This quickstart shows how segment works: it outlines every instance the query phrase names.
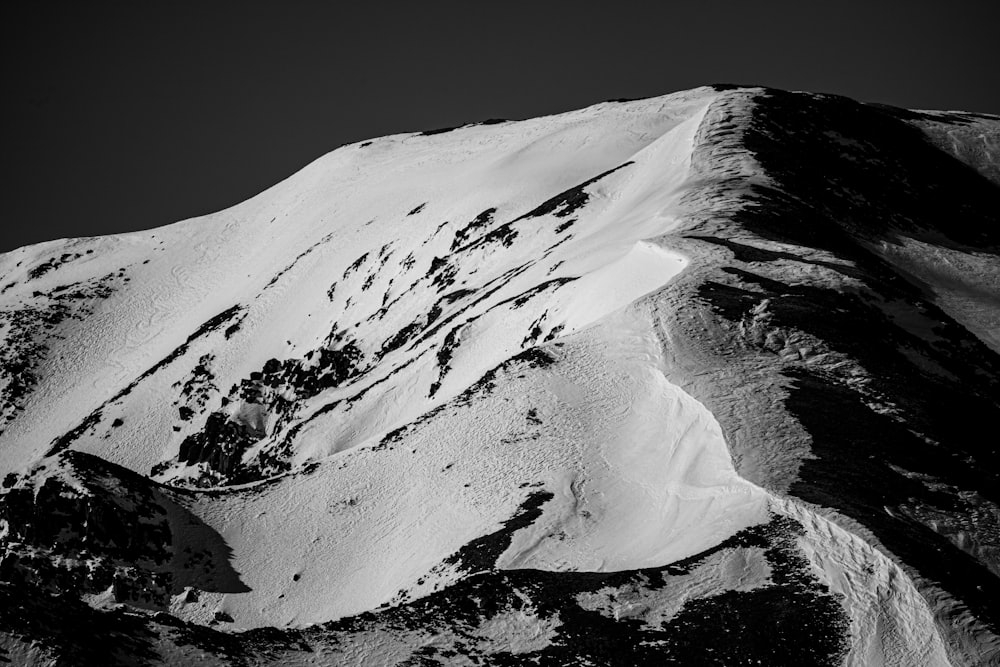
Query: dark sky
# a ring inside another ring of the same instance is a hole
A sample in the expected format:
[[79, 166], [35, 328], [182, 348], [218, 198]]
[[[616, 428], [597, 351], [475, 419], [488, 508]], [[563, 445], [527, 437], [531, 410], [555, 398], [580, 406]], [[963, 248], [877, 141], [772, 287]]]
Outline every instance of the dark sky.
[[391, 133], [447, 126], [493, 117], [522, 118], [573, 109], [608, 99], [656, 95], [713, 82], [747, 83], [839, 94], [913, 108], [945, 108], [1000, 113], [1000, 2], [971, 2], [715, 2], [409, 2], [165, 2], [125, 2], [36, 3], [2, 15], [4, 107], [7, 111], [2, 133], [4, 222], [0, 251], [52, 238], [93, 235], [148, 228], [228, 207], [277, 182], [340, 144]]

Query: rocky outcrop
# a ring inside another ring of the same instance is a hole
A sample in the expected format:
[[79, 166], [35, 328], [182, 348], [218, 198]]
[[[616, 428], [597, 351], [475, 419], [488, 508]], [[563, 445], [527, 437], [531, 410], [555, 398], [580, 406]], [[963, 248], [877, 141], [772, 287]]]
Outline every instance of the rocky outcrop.
[[165, 570], [172, 557], [172, 536], [166, 509], [149, 481], [131, 472], [86, 454], [68, 451], [55, 462], [44, 464], [16, 482], [0, 496], [0, 531], [3, 551], [0, 555], [0, 579], [6, 582], [32, 585], [61, 592], [94, 593], [110, 590], [114, 599], [160, 606], [166, 605], [172, 577]]
[[224, 543], [171, 496], [170, 492], [151, 480], [91, 455], [68, 450], [20, 477], [8, 477], [0, 497], [0, 582], [63, 594], [107, 594], [110, 600], [163, 609], [168, 605], [170, 596], [193, 584], [203, 590], [220, 589], [242, 590], [237, 578], [228, 565]]

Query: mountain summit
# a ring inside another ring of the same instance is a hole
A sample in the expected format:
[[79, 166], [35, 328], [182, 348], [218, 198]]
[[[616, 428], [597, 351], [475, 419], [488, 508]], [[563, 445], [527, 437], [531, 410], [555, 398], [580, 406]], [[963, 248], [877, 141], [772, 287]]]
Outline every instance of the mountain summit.
[[0, 647], [17, 664], [605, 665], [978, 665], [1000, 660], [1000, 245], [1000, 118], [973, 113], [902, 110], [826, 95], [716, 85], [638, 101], [614, 101], [554, 116], [389, 136], [340, 147], [267, 191], [231, 209], [146, 232], [48, 242], [0, 255]]

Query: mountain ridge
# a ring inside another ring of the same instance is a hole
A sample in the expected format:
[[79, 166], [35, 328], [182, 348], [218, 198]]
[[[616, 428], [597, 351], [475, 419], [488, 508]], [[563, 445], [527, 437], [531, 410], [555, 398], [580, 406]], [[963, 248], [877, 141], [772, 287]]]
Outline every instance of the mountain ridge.
[[[11, 587], [44, 581], [13, 534], [21, 490], [48, 470], [83, 454], [112, 462], [166, 488], [232, 554], [224, 559], [247, 591], [175, 586], [193, 575], [185, 560], [167, 569], [175, 582], [144, 619], [156, 654], [192, 657], [171, 627], [196, 636], [220, 662], [261, 664], [305, 659], [305, 646], [337, 664], [354, 661], [461, 663], [471, 654], [493, 664], [590, 659], [633, 664], [667, 659], [726, 663], [746, 653], [774, 664], [977, 664], [999, 655], [997, 451], [977, 438], [999, 415], [1000, 360], [991, 332], [1000, 321], [999, 119], [976, 114], [898, 111], [827, 95], [719, 86], [534, 119], [388, 137], [343, 147], [234, 209], [152, 231], [28, 247], [0, 257], [7, 342], [2, 512], [8, 553], [0, 562]], [[743, 631], [715, 657], [675, 634], [682, 625], [718, 638], [717, 612]], [[80, 561], [81, 536], [28, 545], [40, 562], [68, 548]], [[123, 587], [91, 605], [147, 604]], [[447, 615], [461, 591], [480, 599], [480, 609]], [[752, 610], [757, 598], [781, 600], [759, 628]], [[482, 541], [513, 521], [518, 528], [491, 552]], [[615, 647], [611, 657], [579, 635], [584, 627]], [[675, 564], [710, 552], [709, 565], [691, 571]], [[811, 633], [804, 648], [777, 639], [790, 631]], [[485, 553], [473, 572], [453, 554]], [[794, 630], [781, 605], [798, 610], [806, 626]], [[602, 586], [570, 583], [576, 571]], [[85, 600], [79, 582], [61, 589]], [[940, 257], [960, 268], [942, 274]]]

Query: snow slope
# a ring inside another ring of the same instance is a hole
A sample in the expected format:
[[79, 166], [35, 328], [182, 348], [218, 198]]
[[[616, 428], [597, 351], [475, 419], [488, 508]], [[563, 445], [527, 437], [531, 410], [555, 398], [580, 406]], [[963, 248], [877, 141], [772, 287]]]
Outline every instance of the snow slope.
[[[836, 98], [718, 86], [534, 119], [379, 138], [337, 149], [276, 186], [231, 209], [148, 232], [39, 244], [0, 256], [3, 356], [0, 527], [7, 551], [0, 568], [10, 609], [34, 622], [5, 634], [9, 654], [29, 656], [25, 638], [40, 638], [53, 655], [88, 642], [53, 631], [24, 586], [70, 591], [88, 606], [95, 628], [122, 631], [106, 610], [128, 603], [155, 638], [148, 649], [164, 661], [395, 664], [423, 657], [447, 663], [593, 660], [636, 664], [758, 657], [772, 664], [977, 664], [1000, 655], [989, 595], [995, 587], [940, 569], [923, 549], [929, 525], [979, 567], [997, 574], [990, 481], [999, 469], [976, 450], [962, 464], [900, 458], [891, 431], [867, 468], [886, 472], [878, 499], [830, 483], [830, 475], [860, 480], [851, 432], [830, 446], [809, 416], [843, 429], [875, 419], [874, 434], [905, 424], [929, 448], [946, 436], [910, 416], [909, 394], [942, 390], [953, 381], [984, 402], [1000, 377], [992, 324], [998, 239], [976, 226], [998, 198], [986, 185], [933, 166], [955, 158], [920, 142], [935, 116], [879, 110]], [[895, 152], [929, 154], [905, 166], [906, 183], [944, 172], [935, 192], [974, 190], [955, 228], [933, 233], [869, 172], [871, 155]], [[919, 294], [911, 267], [933, 255], [925, 246], [981, 267], [973, 301]], [[863, 351], [871, 332], [835, 328], [868, 318], [903, 359], [883, 368]], [[123, 531], [104, 534], [79, 516], [117, 516]], [[147, 553], [122, 535], [156, 525]], [[810, 182], [810, 160], [841, 190]], [[66, 516], [39, 533], [30, 516]], [[128, 665], [140, 647], [115, 657]]]

